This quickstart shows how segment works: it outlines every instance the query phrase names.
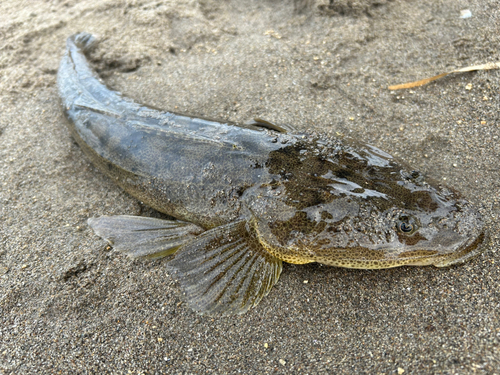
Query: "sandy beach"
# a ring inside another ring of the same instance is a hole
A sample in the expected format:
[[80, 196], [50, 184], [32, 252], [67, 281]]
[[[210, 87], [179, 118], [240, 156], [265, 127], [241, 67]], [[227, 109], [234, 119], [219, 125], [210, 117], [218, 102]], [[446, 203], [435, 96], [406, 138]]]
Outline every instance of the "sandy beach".
[[[387, 86], [414, 81], [462, 67], [500, 61], [500, 10], [497, 0], [335, 0], [330, 7], [328, 0], [158, 0], [20, 1], [8, 0], [0, 2], [0, 374], [269, 374], [500, 374], [500, 70], [454, 74], [421, 87], [398, 91], [388, 91]], [[408, 162], [421, 172], [462, 192], [481, 211], [491, 238], [483, 253], [466, 264], [447, 268], [405, 267], [383, 270], [353, 270], [322, 266], [285, 264], [280, 281], [256, 308], [241, 316], [219, 318], [196, 315], [182, 301], [179, 288], [165, 268], [166, 260], [133, 260], [114, 251], [87, 226], [87, 218], [103, 215], [160, 215], [131, 197], [93, 167], [68, 132], [55, 80], [67, 37], [82, 30], [95, 34], [100, 42], [88, 58], [108, 86], [141, 103], [176, 112], [236, 122], [259, 118], [278, 124], [293, 124], [296, 128], [356, 137]], [[461, 18], [461, 10], [470, 10], [471, 18]]]

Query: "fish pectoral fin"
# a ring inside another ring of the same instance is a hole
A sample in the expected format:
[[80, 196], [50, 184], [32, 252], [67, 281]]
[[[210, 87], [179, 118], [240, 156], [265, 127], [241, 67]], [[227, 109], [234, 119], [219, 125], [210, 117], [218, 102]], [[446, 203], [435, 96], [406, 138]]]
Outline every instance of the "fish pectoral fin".
[[117, 250], [127, 254], [132, 257], [139, 257], [158, 258], [173, 254], [183, 245], [194, 238], [204, 230], [193, 224], [175, 220], [166, 220], [147, 217], [123, 215], [117, 216], [104, 216], [88, 219], [88, 223], [97, 235], [108, 241]]
[[268, 294], [273, 285], [278, 281], [282, 268], [282, 261], [268, 253], [259, 242], [255, 235], [249, 232], [246, 226], [246, 221], [237, 221], [205, 232], [183, 246], [168, 265], [173, 271], [173, 275], [179, 283], [189, 306], [194, 310], [202, 314], [215, 315], [227, 315], [240, 314], [257, 305], [264, 296]]

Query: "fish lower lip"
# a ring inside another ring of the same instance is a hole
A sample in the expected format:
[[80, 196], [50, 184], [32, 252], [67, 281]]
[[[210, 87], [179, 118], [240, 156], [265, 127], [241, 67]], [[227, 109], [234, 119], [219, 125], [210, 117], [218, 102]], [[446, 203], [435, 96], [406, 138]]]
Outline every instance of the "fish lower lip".
[[461, 250], [452, 254], [448, 257], [441, 260], [434, 264], [434, 266], [439, 267], [445, 267], [461, 263], [473, 258], [478, 255], [483, 251], [484, 245], [487, 241], [488, 237], [487, 233], [484, 230], [477, 238], [467, 245]]

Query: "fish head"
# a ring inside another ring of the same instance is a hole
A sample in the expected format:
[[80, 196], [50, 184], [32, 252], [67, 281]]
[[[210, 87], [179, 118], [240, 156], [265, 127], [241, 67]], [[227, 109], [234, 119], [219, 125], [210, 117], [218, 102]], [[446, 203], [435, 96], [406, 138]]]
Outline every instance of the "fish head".
[[259, 199], [253, 202], [252, 209], [254, 226], [260, 241], [268, 251], [282, 260], [297, 264], [315, 262], [342, 267], [366, 269], [388, 268], [406, 265], [432, 265], [441, 267], [463, 262], [477, 254], [482, 250], [488, 239], [481, 216], [472, 204], [465, 199], [456, 191], [424, 177], [418, 172], [384, 152], [372, 146], [353, 141], [331, 145], [321, 152], [317, 142], [303, 143], [298, 142], [280, 150], [271, 156], [267, 165], [275, 183], [260, 186]]

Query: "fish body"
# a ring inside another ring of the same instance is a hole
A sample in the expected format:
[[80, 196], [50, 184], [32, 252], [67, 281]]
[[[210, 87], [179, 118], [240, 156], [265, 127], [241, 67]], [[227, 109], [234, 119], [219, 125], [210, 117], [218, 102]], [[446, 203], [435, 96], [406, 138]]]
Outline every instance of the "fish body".
[[366, 269], [387, 268], [405, 265], [426, 265], [445, 266], [465, 261], [480, 252], [487, 238], [482, 220], [476, 209], [456, 191], [424, 178], [421, 174], [377, 148], [355, 140], [314, 133], [288, 132], [261, 120], [245, 125], [201, 119], [153, 109], [136, 103], [107, 88], [89, 66], [85, 54], [96, 42], [90, 34], [82, 33], [68, 38], [67, 49], [58, 72], [58, 87], [72, 136], [96, 166], [130, 194], [155, 209], [176, 219], [168, 220], [122, 215], [89, 219], [89, 223], [99, 235], [112, 243], [115, 248], [133, 256], [157, 257], [175, 254], [168, 266], [179, 282], [189, 305], [198, 312], [208, 314], [230, 314], [241, 313], [256, 305], [278, 280], [283, 261], [298, 264], [317, 262], [335, 266]]

